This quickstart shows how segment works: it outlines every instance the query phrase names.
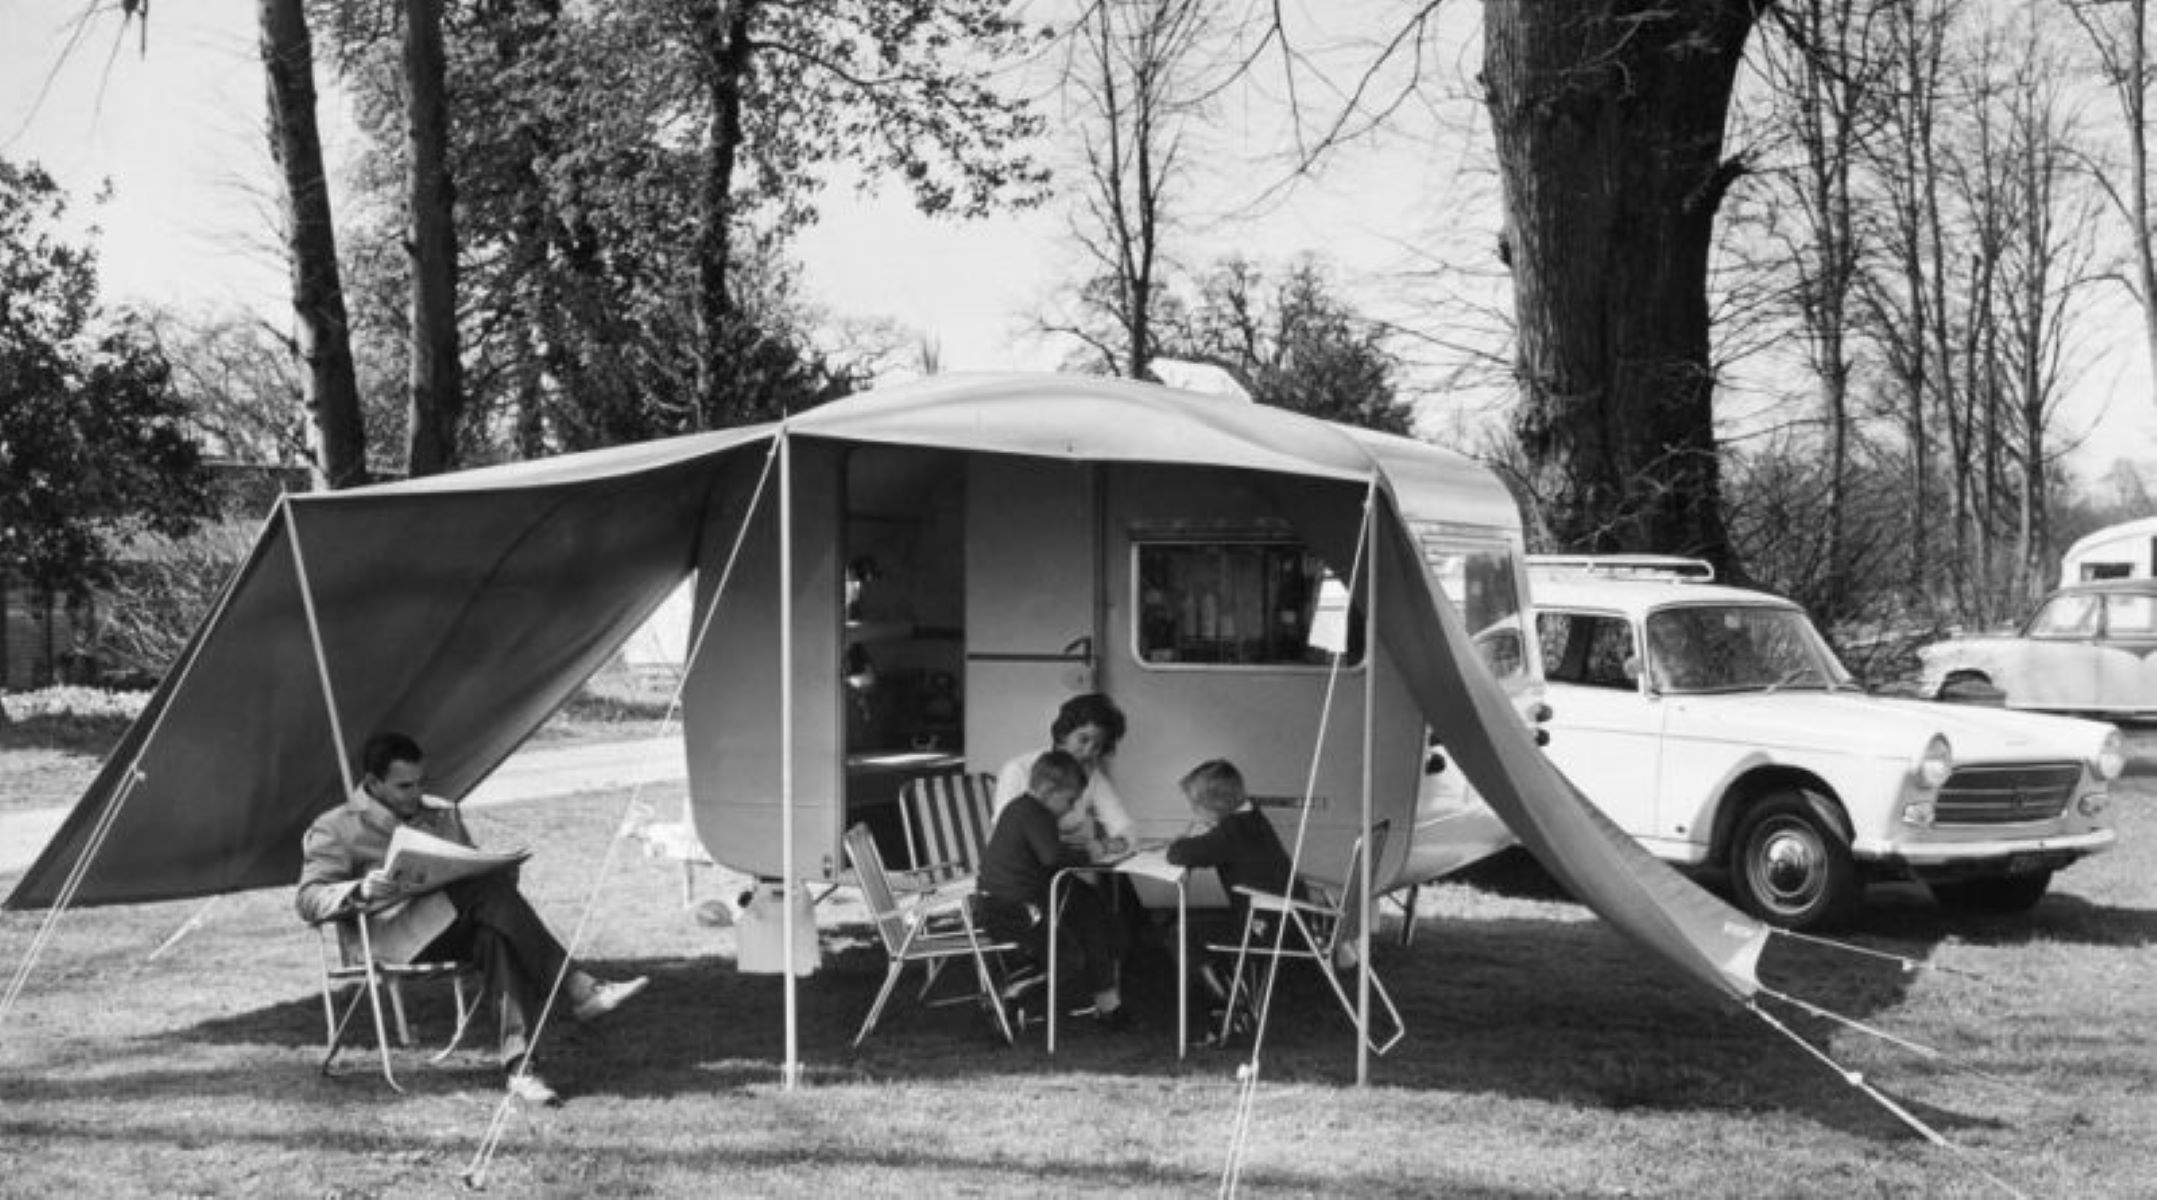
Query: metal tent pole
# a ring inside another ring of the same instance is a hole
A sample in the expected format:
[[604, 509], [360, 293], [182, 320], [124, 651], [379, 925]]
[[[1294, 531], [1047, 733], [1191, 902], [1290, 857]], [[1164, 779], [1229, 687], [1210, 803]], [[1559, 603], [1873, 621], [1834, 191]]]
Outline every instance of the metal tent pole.
[[1354, 882], [1359, 913], [1357, 942], [1358, 970], [1357, 1016], [1357, 1086], [1368, 1085], [1370, 1061], [1370, 924], [1373, 908], [1371, 890], [1374, 869], [1371, 839], [1376, 681], [1379, 665], [1379, 636], [1377, 534], [1377, 481], [1375, 475], [1366, 494], [1364, 520], [1367, 597], [1362, 745], [1360, 836], [1363, 852], [1358, 856], [1360, 879]]
[[797, 988], [795, 953], [795, 906], [792, 899], [795, 882], [794, 809], [794, 663], [792, 605], [793, 577], [793, 490], [791, 482], [791, 441], [783, 422], [779, 431], [779, 513], [780, 717], [780, 761], [782, 914], [785, 1032], [785, 1058], [782, 1077], [783, 1089], [793, 1090], [799, 1083]]

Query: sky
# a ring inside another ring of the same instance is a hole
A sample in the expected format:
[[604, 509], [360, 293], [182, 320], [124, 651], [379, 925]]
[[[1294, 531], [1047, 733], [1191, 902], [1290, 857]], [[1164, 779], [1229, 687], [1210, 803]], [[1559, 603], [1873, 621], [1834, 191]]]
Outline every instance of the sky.
[[[134, 27], [122, 39], [110, 0], [85, 28], [75, 18], [91, 0], [0, 0], [0, 157], [38, 161], [69, 190], [77, 217], [96, 221], [106, 299], [192, 308], [239, 307], [276, 317], [287, 311], [286, 272], [275, 239], [275, 175], [263, 135], [263, 79], [256, 47], [255, 0], [196, 0], [155, 6], [145, 50]], [[887, 318], [937, 344], [943, 369], [1054, 369], [1064, 348], [1028, 332], [1031, 320], [1078, 272], [1062, 210], [1055, 206], [973, 222], [923, 219], [899, 195], [858, 193], [842, 184], [827, 191], [823, 217], [796, 245], [810, 296], [837, 317]], [[1432, 251], [1472, 264], [1489, 257], [1497, 225], [1487, 180], [1424, 140], [1401, 136], [1337, 157], [1324, 173], [1257, 213], [1208, 203], [1212, 195], [1248, 195], [1252, 179], [1278, 179], [1286, 172], [1278, 159], [1259, 152], [1248, 112], [1217, 112], [1199, 156], [1217, 172], [1182, 198], [1189, 219], [1175, 242], [1187, 264], [1201, 265], [1234, 251], [1277, 266], [1300, 252], [1318, 251], [1369, 311], [1405, 316], [1397, 276]], [[2157, 416], [2133, 324], [2123, 322], [2085, 369], [2065, 429], [2093, 431], [2071, 460], [2081, 474], [2094, 477], [2116, 457], [2157, 458]], [[333, 164], [352, 140], [325, 84], [325, 151]], [[1442, 439], [1460, 426], [1452, 413], [1429, 409], [1422, 429]], [[113, 192], [102, 206], [90, 200], [107, 179]], [[1458, 76], [1475, 64], [1442, 64]]]
[[[106, 299], [209, 305], [232, 303], [273, 312], [283, 299], [284, 270], [274, 238], [274, 169], [263, 138], [263, 83], [256, 49], [254, 0], [194, 0], [155, 7], [145, 53], [133, 30], [120, 40], [111, 6], [79, 36], [72, 16], [83, 0], [0, 0], [0, 156], [38, 160], [68, 188], [81, 216], [100, 181], [110, 179], [114, 195], [96, 213]], [[828, 191], [823, 217], [798, 243], [808, 285], [827, 308], [843, 315], [892, 318], [939, 343], [945, 369], [1052, 368], [1060, 351], [1023, 332], [1073, 262], [1061, 211], [1049, 208], [978, 221], [932, 220], [917, 215], [902, 195], [862, 194], [843, 184]], [[1361, 187], [1352, 194], [1320, 184], [1301, 190], [1294, 203], [1253, 221], [1200, 213], [1207, 233], [1185, 241], [1204, 259], [1231, 249], [1325, 247], [1345, 265], [1359, 268], [1398, 253], [1391, 235], [1420, 203], [1412, 178], [1397, 177], [1379, 188]], [[325, 150], [332, 164], [354, 136], [343, 126], [325, 84]]]

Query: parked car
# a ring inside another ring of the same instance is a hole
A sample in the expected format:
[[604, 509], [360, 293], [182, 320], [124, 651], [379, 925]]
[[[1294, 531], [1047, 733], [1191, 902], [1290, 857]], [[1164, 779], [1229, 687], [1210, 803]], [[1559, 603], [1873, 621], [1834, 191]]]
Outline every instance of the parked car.
[[2094, 714], [2111, 719], [2157, 719], [2157, 579], [2140, 578], [2078, 583], [2065, 586], [2051, 594], [2015, 633], [1951, 638], [1920, 649], [1920, 695], [1936, 699], [1989, 698], [2010, 708]]
[[1798, 605], [1770, 594], [1714, 584], [1706, 562], [1641, 557], [1531, 558], [1532, 599], [1552, 714], [1547, 753], [1586, 796], [1652, 853], [1681, 867], [1727, 883], [1739, 905], [1775, 925], [1801, 929], [1831, 924], [1856, 912], [1867, 881], [1920, 879], [1943, 904], [1997, 911], [2025, 910], [2042, 898], [2055, 872], [2114, 843], [2108, 791], [2126, 763], [2119, 731], [2098, 721], [1869, 695], [1849, 675]]

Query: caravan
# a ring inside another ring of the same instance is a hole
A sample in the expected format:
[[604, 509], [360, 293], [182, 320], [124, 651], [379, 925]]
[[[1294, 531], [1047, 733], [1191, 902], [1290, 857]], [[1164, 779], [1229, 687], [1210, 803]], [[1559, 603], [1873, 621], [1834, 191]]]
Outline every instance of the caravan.
[[2114, 579], [2147, 579], [2157, 575], [2157, 517], [2147, 517], [2112, 525], [2095, 531], [2075, 541], [2063, 555], [2060, 585]]
[[[1108, 461], [982, 453], [949, 443], [905, 444], [817, 434], [838, 416], [910, 408], [900, 397], [840, 404], [797, 420], [786, 494], [743, 489], [711, 523], [700, 562], [725, 562], [738, 529], [748, 528], [731, 582], [703, 571], [696, 606], [706, 625], [685, 692], [686, 730], [697, 833], [719, 862], [764, 876], [779, 876], [780, 711], [741, 678], [775, 678], [780, 669], [781, 609], [771, 601], [782, 506], [794, 531], [792, 760], [798, 876], [838, 879], [844, 829], [866, 821], [891, 861], [904, 861], [896, 801], [905, 781], [925, 774], [992, 770], [1016, 753], [1045, 746], [1056, 707], [1073, 693], [1106, 691], [1132, 719], [1112, 770], [1143, 836], [1173, 836], [1189, 819], [1175, 781], [1201, 758], [1232, 756], [1287, 834], [1308, 789], [1313, 859], [1338, 860], [1355, 837], [1367, 763], [1372, 791], [1402, 829], [1378, 873], [1394, 887], [1435, 878], [1512, 843], [1512, 836], [1426, 739], [1426, 725], [1389, 656], [1364, 638], [1369, 565], [1356, 562], [1357, 534], [1337, 527], [1362, 506], [1362, 484], [1329, 488], [1175, 458], [1167, 424], [1149, 431], [1144, 414], [1100, 406], [1159, 391], [1102, 381], [1068, 381], [1013, 414], [1045, 430], [1067, 418], [1124, 421], [1143, 457]], [[1489, 472], [1449, 452], [1383, 435], [1329, 430], [1351, 454], [1373, 445], [1399, 463], [1396, 498], [1410, 518], [1426, 562], [1479, 633], [1485, 660], [1528, 710], [1540, 696], [1534, 656], [1520, 653], [1522, 536], [1515, 505]], [[1195, 414], [1221, 429], [1280, 415], [1233, 401], [1201, 401]], [[1327, 623], [1330, 596], [1348, 609], [1341, 669], [1312, 638]], [[913, 389], [915, 398], [951, 392], [945, 384]]]
[[[350, 751], [371, 729], [399, 728], [424, 739], [434, 789], [456, 799], [489, 775], [693, 573], [697, 587], [683, 711], [692, 823], [714, 859], [761, 876], [802, 882], [839, 879], [847, 825], [878, 822], [898, 779], [923, 770], [982, 769], [1044, 742], [1055, 705], [1074, 691], [1109, 691], [1134, 721], [1114, 764], [1120, 789], [1147, 833], [1175, 832], [1184, 817], [1173, 781], [1199, 759], [1232, 756], [1281, 818], [1309, 816], [1305, 862], [1340, 862], [1358, 835], [1383, 821], [1392, 832], [1369, 886], [1383, 893], [1436, 876], [1516, 837], [1579, 899], [1704, 988], [1748, 997], [1766, 929], [1674, 875], [1606, 821], [1545, 761], [1523, 714], [1536, 707], [1537, 655], [1522, 614], [1521, 533], [1514, 503], [1490, 472], [1434, 447], [1257, 406], [1121, 380], [997, 375], [940, 378], [847, 399], [777, 423], [284, 501], [238, 574], [79, 804], [7, 900], [10, 908], [131, 903], [292, 884], [303, 829], [350, 789]], [[1309, 645], [1313, 627], [1346, 607], [1341, 667]]]

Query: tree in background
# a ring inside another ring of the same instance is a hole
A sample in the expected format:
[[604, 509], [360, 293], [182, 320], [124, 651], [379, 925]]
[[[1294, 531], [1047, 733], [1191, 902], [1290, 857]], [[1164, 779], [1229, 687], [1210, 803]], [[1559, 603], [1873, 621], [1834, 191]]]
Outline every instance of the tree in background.
[[466, 403], [458, 320], [458, 257], [449, 151], [450, 107], [441, 0], [404, 0], [402, 54], [407, 160], [405, 249], [409, 265], [410, 328], [408, 438], [407, 471], [414, 477], [438, 473], [458, 466], [458, 433]]
[[[987, 88], [977, 70], [1030, 41], [977, 0], [862, 0], [823, 6], [642, 0], [600, 8], [491, 2], [452, 9], [444, 32], [457, 185], [463, 344], [470, 409], [461, 454], [473, 461], [607, 444], [779, 416], [846, 393], [863, 382], [848, 346], [832, 344], [823, 319], [798, 305], [788, 239], [813, 216], [828, 171], [842, 165], [904, 181], [924, 208], [967, 216], [1028, 197], [1041, 179], [1018, 146], [1035, 122]], [[354, 320], [373, 340], [411, 337], [410, 316], [396, 302], [402, 232], [394, 216], [407, 169], [400, 76], [384, 33], [349, 23], [338, 38], [370, 148], [361, 168]], [[711, 55], [712, 36], [742, 52]], [[712, 103], [739, 92], [716, 117]], [[698, 22], [726, 18], [717, 32]]]
[[1413, 412], [1397, 391], [1398, 358], [1386, 348], [1382, 327], [1357, 315], [1330, 287], [1320, 267], [1309, 258], [1296, 263], [1276, 282], [1269, 283], [1261, 269], [1245, 259], [1232, 258], [1218, 265], [1178, 326], [1166, 332], [1162, 349], [1166, 356], [1208, 363], [1228, 371], [1255, 401], [1333, 421], [1403, 435], [1412, 434]]
[[1761, 7], [1755, 0], [1493, 0], [1485, 6], [1484, 79], [1505, 196], [1504, 258], [1513, 271], [1519, 399], [1512, 424], [1529, 458], [1551, 536], [1564, 548], [1585, 551], [1649, 550], [1700, 555], [1727, 567], [1732, 559], [1722, 515], [1706, 280], [1716, 218], [1739, 166], [1722, 158], [1724, 126], [1739, 61]]
[[159, 347], [142, 324], [127, 317], [110, 318], [98, 308], [95, 252], [60, 239], [68, 202], [42, 169], [0, 161], [0, 481], [0, 562], [41, 592], [79, 599], [110, 578], [116, 551], [144, 531], [176, 536], [193, 528], [208, 512], [207, 483], [198, 448], [185, 429], [185, 411]]
[[770, 228], [785, 230], [812, 218], [820, 170], [840, 163], [903, 182], [924, 212], [977, 216], [1000, 204], [1031, 202], [1044, 177], [1022, 148], [1041, 126], [1025, 106], [986, 85], [994, 67], [1029, 50], [1036, 40], [999, 0], [842, 0], [808, 5], [765, 0], [648, 0], [616, 10], [655, 29], [672, 29], [679, 73], [660, 93], [684, 103], [655, 128], [700, 128], [703, 142], [695, 176], [696, 391], [700, 424], [726, 425], [754, 416], [768, 359], [777, 351], [768, 331], [745, 324], [735, 273], [741, 256], [736, 251], [761, 209]]
[[343, 488], [368, 482], [366, 440], [352, 355], [350, 331], [316, 114], [313, 44], [304, 0], [257, 0], [261, 55], [267, 83], [269, 144], [283, 180], [285, 242], [292, 283], [292, 305], [298, 354], [307, 366], [305, 397], [317, 432], [317, 476], [325, 488]]
[[1077, 338], [1089, 367], [1129, 378], [1151, 379], [1150, 365], [1160, 347], [1165, 266], [1163, 242], [1171, 217], [1171, 193], [1184, 180], [1187, 125], [1200, 113], [1206, 86], [1199, 76], [1219, 66], [1207, 60], [1212, 5], [1208, 0], [1097, 0], [1069, 33], [1062, 83], [1086, 176], [1070, 226], [1089, 274], [1077, 291], [1075, 311], [1042, 322], [1044, 330]]
[[[2117, 101], [2128, 160], [2124, 172], [2099, 171], [2096, 178], [2127, 228], [2130, 249], [2128, 273], [2118, 281], [2136, 301], [2142, 315], [2147, 368], [2157, 375], [2157, 250], [2149, 197], [2148, 104], [2151, 76], [2148, 43], [2148, 0], [2065, 0], [2064, 7], [2071, 13], [2097, 57], [2102, 79]], [[2116, 175], [2125, 174], [2123, 189]]]
[[1851, 394], [1859, 339], [1853, 332], [1863, 242], [1860, 151], [1874, 139], [1880, 120], [1874, 103], [1885, 74], [1871, 39], [1882, 0], [1793, 0], [1775, 13], [1785, 36], [1763, 47], [1763, 71], [1770, 93], [1765, 133], [1787, 146], [1755, 145], [1754, 157], [1766, 197], [1750, 207], [1740, 198], [1738, 213], [1751, 209], [1750, 229], [1774, 249], [1775, 278], [1768, 307], [1797, 329], [1819, 396], [1818, 439], [1824, 447], [1820, 523], [1821, 542], [1817, 559], [1803, 576], [1815, 615], [1832, 624], [1850, 614], [1858, 547], [1853, 546], [1851, 503], [1857, 419]]

